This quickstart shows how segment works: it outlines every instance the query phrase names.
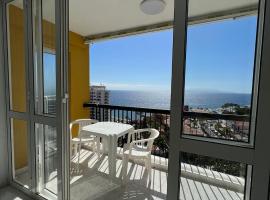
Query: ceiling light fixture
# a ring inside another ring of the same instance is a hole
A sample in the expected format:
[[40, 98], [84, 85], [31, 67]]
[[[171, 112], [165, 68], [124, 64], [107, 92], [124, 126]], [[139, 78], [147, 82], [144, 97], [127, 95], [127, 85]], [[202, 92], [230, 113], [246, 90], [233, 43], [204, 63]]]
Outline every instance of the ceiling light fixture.
[[160, 13], [165, 9], [166, 3], [162, 0], [143, 0], [140, 5], [141, 10], [146, 14], [151, 15], [155, 15]]

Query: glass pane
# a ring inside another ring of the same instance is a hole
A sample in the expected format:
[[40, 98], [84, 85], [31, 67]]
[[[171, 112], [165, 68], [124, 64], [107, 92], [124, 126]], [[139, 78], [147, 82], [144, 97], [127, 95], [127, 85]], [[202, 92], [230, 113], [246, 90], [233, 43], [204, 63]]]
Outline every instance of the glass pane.
[[26, 112], [26, 78], [25, 55], [25, 32], [24, 15], [23, 0], [16, 0], [7, 4], [7, 28], [8, 48], [9, 70], [9, 79], [10, 101], [10, 109], [14, 111], [21, 112]]
[[56, 114], [56, 57], [55, 53], [56, 49], [55, 44], [56, 39], [55, 26], [55, 2], [47, 0], [46, 1], [36, 0], [33, 3], [33, 16], [34, 54], [34, 58], [35, 68], [34, 72], [35, 76], [35, 110], [37, 114], [54, 115]]
[[43, 53], [43, 70], [44, 94], [44, 114], [55, 115], [56, 113], [56, 55], [52, 53]]
[[244, 199], [248, 199], [249, 189], [250, 184], [251, 180], [251, 167], [249, 167], [245, 164], [237, 162], [230, 161], [203, 156], [194, 154], [186, 153], [181, 153], [181, 167], [180, 190], [180, 199], [194, 199], [207, 200], [211, 199], [220, 200], [229, 200], [236, 199], [240, 200]]
[[28, 146], [29, 148], [28, 139], [27, 122], [22, 120], [15, 119], [11, 119], [11, 129], [12, 137], [13, 157], [13, 176], [15, 180], [24, 186], [28, 188], [29, 188], [31, 184], [31, 180], [29, 166], [29, 155]]
[[51, 195], [56, 195], [57, 193], [57, 170], [57, 138], [56, 129], [57, 128], [46, 125], [40, 124], [36, 124], [35, 126], [36, 136], [37, 152], [36, 160], [37, 158], [38, 168], [37, 174], [38, 180], [38, 192], [44, 195], [48, 194]]
[[[230, 18], [219, 20], [215, 20], [208, 23], [201, 23], [188, 26], [187, 39], [186, 64], [184, 110], [184, 125], [183, 134], [196, 135], [196, 136], [209, 137], [242, 142], [249, 142], [253, 86], [253, 76], [256, 50], [257, 14], [257, 9], [251, 14], [245, 15], [240, 18]], [[194, 0], [189, 1], [189, 18], [202, 14], [206, 15], [215, 11], [230, 9], [239, 5], [234, 1], [229, 5], [223, 1], [219, 1], [211, 2], [207, 0], [202, 1], [203, 5]], [[242, 1], [240, 6], [249, 5], [251, 1]], [[251, 2], [255, 5], [259, 2], [255, 0]], [[235, 12], [236, 16], [240, 14]]]

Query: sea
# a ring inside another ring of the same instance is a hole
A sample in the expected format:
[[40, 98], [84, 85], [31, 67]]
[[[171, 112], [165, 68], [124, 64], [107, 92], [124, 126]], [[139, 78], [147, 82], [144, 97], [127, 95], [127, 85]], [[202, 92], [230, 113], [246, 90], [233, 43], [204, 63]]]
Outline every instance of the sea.
[[[127, 106], [136, 107], [148, 108], [161, 109], [170, 109], [170, 95], [171, 95], [169, 91], [139, 91], [117, 90], [110, 90], [110, 104], [113, 105]], [[233, 103], [237, 104], [241, 106], [250, 106], [251, 100], [251, 94], [232, 93], [222, 92], [186, 91], [184, 99], [184, 104], [189, 106], [191, 108], [202, 108], [215, 109], [220, 108], [223, 104], [228, 103]]]

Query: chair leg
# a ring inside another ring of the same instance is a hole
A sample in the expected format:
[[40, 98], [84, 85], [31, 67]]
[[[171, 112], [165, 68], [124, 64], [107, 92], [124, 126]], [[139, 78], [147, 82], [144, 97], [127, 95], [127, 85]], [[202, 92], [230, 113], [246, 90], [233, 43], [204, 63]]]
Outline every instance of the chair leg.
[[147, 170], [148, 174], [149, 181], [150, 183], [152, 178], [152, 174], [151, 159], [151, 155], [147, 157], [145, 161], [145, 166]]
[[74, 143], [76, 144], [73, 144], [73, 146], [74, 154], [72, 155], [76, 155], [78, 152], [78, 144]]
[[[79, 167], [79, 163], [81, 150], [81, 143], [79, 143], [77, 147], [78, 147], [78, 154], [77, 167]], [[77, 149], [77, 148], [76, 147], [76, 149]]]
[[70, 144], [70, 157], [72, 160], [73, 154], [73, 144]]
[[95, 139], [96, 147], [96, 152], [98, 156], [99, 159], [100, 157], [100, 137], [96, 137]]
[[124, 153], [123, 157], [122, 172], [121, 177], [122, 175], [122, 182], [125, 183], [127, 182], [127, 174], [128, 162], [129, 158], [127, 154], [126, 156]]

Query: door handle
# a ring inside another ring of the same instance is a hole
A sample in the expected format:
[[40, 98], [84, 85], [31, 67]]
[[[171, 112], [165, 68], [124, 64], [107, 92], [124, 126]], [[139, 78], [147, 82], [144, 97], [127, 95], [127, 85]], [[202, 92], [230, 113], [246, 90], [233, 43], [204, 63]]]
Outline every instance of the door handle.
[[67, 93], [66, 92], [63, 99], [62, 97], [62, 103], [66, 104], [69, 98], [69, 94]]

